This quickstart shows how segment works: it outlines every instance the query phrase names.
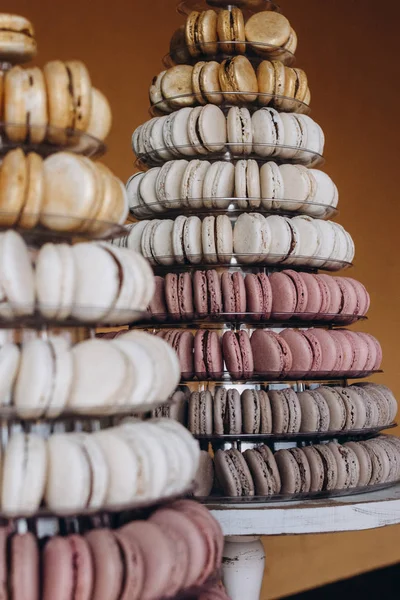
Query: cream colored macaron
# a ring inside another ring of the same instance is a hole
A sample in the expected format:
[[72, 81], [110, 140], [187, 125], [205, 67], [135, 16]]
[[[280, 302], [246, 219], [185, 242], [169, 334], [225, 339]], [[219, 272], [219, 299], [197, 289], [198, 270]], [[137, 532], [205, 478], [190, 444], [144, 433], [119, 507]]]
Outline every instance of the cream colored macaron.
[[42, 71], [37, 67], [26, 69], [16, 66], [5, 73], [4, 84], [4, 117], [7, 135], [10, 140], [16, 142], [22, 142], [28, 139], [34, 143], [41, 143], [45, 137], [48, 118], [47, 109], [47, 96], [45, 82]]
[[36, 54], [37, 50], [33, 26], [27, 19], [21, 16], [4, 13], [0, 13], [0, 59], [5, 62], [20, 63], [31, 60]]

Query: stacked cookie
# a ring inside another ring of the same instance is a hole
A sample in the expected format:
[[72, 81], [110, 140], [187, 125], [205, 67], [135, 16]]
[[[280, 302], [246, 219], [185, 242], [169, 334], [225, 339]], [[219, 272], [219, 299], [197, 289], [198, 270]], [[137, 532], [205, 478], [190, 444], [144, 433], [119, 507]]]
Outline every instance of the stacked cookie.
[[[128, 598], [134, 600], [145, 598], [172, 598], [186, 590], [196, 593], [197, 587], [205, 595], [200, 598], [228, 599], [223, 593], [215, 590], [208, 581], [220, 571], [223, 546], [223, 534], [218, 524], [206, 509], [193, 501], [180, 501], [157, 510], [146, 520], [139, 520], [115, 529], [89, 529], [81, 534], [59, 535], [49, 539], [39, 546], [37, 539], [32, 533], [12, 533], [5, 527], [0, 530], [1, 548], [0, 563], [5, 575], [1, 583], [0, 593], [9, 587], [13, 589], [16, 597], [25, 597], [31, 600], [54, 600], [60, 597], [60, 581], [62, 581], [62, 592], [66, 598], [72, 597], [78, 589], [80, 600]], [[208, 597], [208, 588], [213, 595]]]
[[[171, 60], [179, 64], [190, 59], [209, 58], [216, 55], [254, 54], [259, 56], [280, 58], [290, 62], [297, 48], [297, 35], [286, 17], [276, 12], [264, 10], [253, 15], [246, 20], [243, 11], [234, 5], [227, 9], [221, 9], [217, 12], [213, 10], [200, 11], [191, 11], [186, 20], [186, 24], [180, 28], [173, 34], [170, 45], [170, 54]], [[211, 1], [210, 5], [218, 5]]]
[[151, 301], [155, 288], [153, 275], [149, 266], [142, 256], [131, 250], [94, 242], [76, 244], [72, 246], [65, 244], [45, 244], [33, 255], [22, 236], [12, 230], [0, 234], [0, 253], [2, 301], [0, 311], [1, 321], [10, 321], [24, 317], [34, 317], [37, 313], [45, 320], [60, 322], [71, 320], [94, 324], [101, 323], [126, 324], [138, 318]]
[[5, 446], [3, 459], [1, 509], [6, 517], [35, 515], [41, 505], [57, 515], [77, 514], [83, 511], [117, 510], [123, 507], [128, 508], [138, 503], [180, 494], [190, 486], [198, 469], [199, 455], [198, 444], [183, 426], [172, 420], [137, 422], [128, 420], [117, 427], [92, 433], [54, 433], [46, 440], [34, 433], [13, 433]]
[[260, 213], [241, 213], [233, 224], [227, 215], [210, 216], [204, 217], [180, 215], [174, 219], [154, 219], [150, 221], [145, 220], [130, 226], [127, 240], [116, 240], [116, 244], [126, 244], [138, 251], [154, 265], [170, 266], [176, 264], [246, 265], [257, 264], [274, 265], [293, 265], [305, 267], [322, 267], [326, 270], [337, 271], [350, 264], [354, 258], [355, 252], [353, 239], [343, 227], [331, 221], [323, 221], [305, 216], [298, 216], [290, 219], [279, 215], [271, 215], [267, 217]]
[[155, 276], [155, 292], [148, 309], [149, 315], [154, 322], [177, 321], [182, 322], [207, 318], [224, 321], [248, 318], [253, 321], [276, 321], [294, 318], [306, 321], [316, 320], [344, 324], [349, 324], [358, 318], [367, 314], [370, 302], [369, 294], [361, 283], [351, 278], [343, 278], [289, 270], [274, 273], [269, 276], [264, 273], [249, 273], [245, 275], [238, 271], [224, 271], [221, 276], [215, 269], [205, 271], [197, 270], [192, 273], [169, 273], [164, 277]]
[[108, 225], [112, 224], [123, 225], [128, 215], [128, 204], [126, 191], [121, 181], [103, 164], [91, 162], [88, 158], [65, 152], [56, 153], [43, 160], [37, 152], [24, 153], [19, 147], [5, 154], [0, 167], [0, 176], [2, 184], [0, 194], [0, 227], [17, 227], [23, 230], [31, 230], [40, 226], [52, 231], [67, 232], [89, 232], [96, 236], [96, 231], [100, 237], [104, 229], [104, 222]]
[[218, 450], [214, 458], [217, 492], [227, 497], [246, 496], [298, 496], [326, 492], [333, 494], [340, 491], [362, 489], [398, 481], [400, 476], [400, 446], [398, 438], [391, 436], [382, 436], [361, 442], [347, 442], [343, 444], [332, 443], [280, 450], [274, 453], [266, 445], [247, 450], [242, 454], [237, 450], [233, 449], [225, 451]]
[[[388, 426], [393, 422], [397, 413], [397, 402], [392, 393], [386, 386], [370, 383], [362, 383], [345, 387], [331, 386], [322, 386], [297, 392], [290, 388], [262, 390], [246, 389], [240, 394], [236, 388], [216, 388], [213, 395], [210, 391], [192, 392], [188, 401], [187, 426], [194, 435], [207, 435], [274, 434], [278, 435], [304, 433], [321, 433], [362, 430]], [[172, 414], [171, 418], [177, 418], [179, 414]]]
[[286, 164], [279, 166], [274, 162], [269, 162], [260, 166], [256, 160], [239, 160], [234, 164], [220, 160], [210, 165], [209, 161], [196, 159], [188, 161], [182, 159], [168, 162], [161, 167], [155, 167], [146, 172], [135, 173], [126, 183], [130, 211], [132, 216], [140, 220], [157, 216], [168, 211], [195, 213], [205, 212], [210, 209], [214, 212], [227, 212], [230, 216], [239, 211], [251, 209], [286, 214], [301, 213], [317, 217], [326, 217], [338, 206], [338, 190], [331, 178], [324, 172], [299, 165]]
[[212, 158], [222, 158], [227, 151], [236, 159], [242, 157], [271, 158], [277, 160], [290, 160], [310, 167], [320, 165], [325, 141], [322, 129], [313, 119], [303, 114], [279, 113], [276, 109], [267, 107], [257, 110], [251, 114], [248, 108], [231, 107], [226, 115], [219, 106], [212, 104], [194, 108], [186, 107], [163, 117], [156, 117], [137, 128], [132, 135], [132, 144], [133, 150], [139, 159], [148, 166], [156, 166], [172, 158], [201, 156]]
[[174, 391], [180, 380], [180, 369], [177, 356], [163, 340], [145, 333], [129, 332], [115, 340], [95, 339], [83, 341], [73, 346], [61, 335], [29, 340], [20, 347], [14, 343], [6, 343], [0, 349], [0, 357], [2, 380], [0, 394], [0, 408], [14, 409], [16, 414], [24, 419], [55, 418], [65, 413], [80, 415], [109, 415], [148, 410], [167, 400]]
[[169, 113], [182, 107], [204, 105], [208, 102], [217, 105], [240, 105], [244, 103], [254, 103], [264, 106], [268, 105], [290, 112], [307, 113], [311, 98], [307, 77], [303, 69], [287, 67], [280, 61], [263, 61], [255, 68], [245, 56], [238, 56], [220, 63], [215, 61], [198, 61], [194, 67], [187, 65], [178, 65], [162, 72], [153, 79], [149, 92], [150, 102], [158, 112]]
[[156, 336], [165, 339], [175, 350], [179, 358], [183, 378], [188, 381], [195, 377], [200, 380], [218, 380], [225, 378], [234, 380], [259, 379], [314, 379], [332, 377], [363, 377], [380, 369], [382, 358], [382, 350], [378, 341], [369, 334], [343, 330], [311, 329], [306, 330], [285, 329], [279, 334], [271, 330], [257, 329], [250, 333], [246, 330], [219, 332], [221, 331], [201, 329], [194, 334], [186, 329], [164, 329], [157, 332]]
[[39, 67], [25, 68], [15, 66], [4, 74], [4, 93], [0, 117], [5, 123], [6, 135], [11, 142], [21, 143], [27, 141], [38, 145], [46, 140], [53, 144], [69, 146], [73, 131], [83, 132], [100, 140], [104, 140], [110, 131], [112, 118], [108, 99], [97, 89], [92, 87], [90, 75], [87, 68], [83, 62], [75, 60], [64, 62], [56, 60], [46, 64], [42, 71]]

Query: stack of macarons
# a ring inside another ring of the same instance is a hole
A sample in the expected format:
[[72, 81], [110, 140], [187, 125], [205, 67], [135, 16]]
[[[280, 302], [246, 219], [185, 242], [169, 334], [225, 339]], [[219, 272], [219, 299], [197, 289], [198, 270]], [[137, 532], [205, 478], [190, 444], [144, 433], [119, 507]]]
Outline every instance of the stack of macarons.
[[83, 511], [113, 510], [180, 494], [189, 488], [197, 472], [200, 451], [198, 445], [186, 428], [170, 419], [141, 422], [128, 419], [118, 426], [93, 433], [53, 433], [47, 440], [35, 433], [12, 433], [3, 451], [1, 509], [4, 516], [27, 516], [35, 514], [41, 506], [58, 515], [76, 514]]
[[25, 341], [21, 348], [17, 344], [9, 342], [0, 347], [0, 412], [13, 410], [22, 419], [55, 418], [63, 414], [98, 415], [128, 414], [137, 411], [149, 410], [168, 400], [175, 390], [180, 380], [180, 368], [177, 356], [170, 346], [162, 340], [144, 332], [131, 331], [114, 340], [98, 339], [89, 339], [71, 346], [65, 337], [52, 335], [44, 339], [37, 338]]
[[77, 138], [71, 135], [75, 132], [83, 132], [103, 141], [110, 131], [112, 119], [111, 111], [107, 98], [97, 89], [92, 86], [90, 75], [84, 63], [77, 60], [66, 61], [54, 60], [46, 64], [43, 70], [37, 67], [23, 68], [16, 66], [5, 73], [3, 87], [2, 116], [1, 120], [5, 122], [5, 129], [8, 139], [15, 143], [26, 143], [39, 144], [46, 140], [56, 145], [65, 146], [76, 142]]
[[155, 287], [153, 274], [148, 264], [141, 255], [131, 250], [95, 242], [76, 244], [72, 246], [65, 244], [44, 244], [34, 257], [21, 235], [12, 230], [8, 230], [4, 233], [0, 233], [0, 285], [2, 292], [0, 312], [1, 319], [5, 321], [33, 315], [37, 312], [45, 319], [58, 322], [62, 322], [70, 318], [80, 322], [125, 324], [137, 319], [141, 311], [145, 311], [152, 298]]
[[[216, 388], [213, 394], [209, 391], [191, 392], [188, 402], [187, 427], [195, 435], [213, 435], [270, 434], [281, 435], [302, 433], [307, 434], [346, 431], [367, 430], [388, 426], [393, 422], [397, 413], [397, 402], [391, 390], [383, 385], [371, 383], [361, 383], [347, 387], [331, 386], [321, 386], [299, 392], [289, 387], [269, 390], [246, 389], [240, 394], [236, 388]], [[179, 418], [183, 412], [182, 407], [179, 416], [176, 411], [170, 418]]]
[[265, 329], [257, 329], [250, 333], [246, 330], [224, 331], [202, 329], [197, 331], [195, 335], [188, 329], [162, 329], [155, 335], [166, 340], [174, 349], [179, 357], [183, 380], [190, 380], [194, 377], [201, 380], [217, 380], [224, 378], [235, 380], [258, 379], [314, 379], [330, 377], [363, 377], [380, 369], [382, 358], [382, 350], [378, 340], [371, 335], [347, 330], [301, 329], [286, 329], [279, 333]]
[[117, 529], [89, 529], [81, 534], [59, 535], [49, 538], [40, 546], [36, 536], [29, 532], [24, 534], [12, 533], [5, 527], [0, 530], [1, 549], [0, 566], [4, 575], [1, 582], [0, 592], [6, 594], [6, 589], [12, 589], [15, 597], [33, 600], [59, 600], [67, 598], [117, 600], [124, 598], [131, 600], [158, 600], [179, 596], [187, 590], [190, 597], [198, 597], [204, 600], [228, 600], [222, 589], [218, 592], [209, 581], [218, 575], [221, 567], [223, 544], [223, 535], [219, 525], [206, 508], [190, 500], [185, 500], [170, 504], [153, 512], [147, 520], [133, 521]]
[[132, 135], [132, 148], [137, 157], [150, 166], [157, 166], [167, 160], [200, 156], [214, 158], [230, 152], [234, 158], [249, 157], [254, 154], [258, 158], [291, 161], [308, 166], [315, 166], [321, 162], [325, 140], [321, 127], [307, 115], [279, 112], [273, 108], [264, 107], [252, 113], [246, 108], [232, 107], [226, 116], [219, 106], [211, 104], [194, 108], [186, 107], [166, 116], [156, 117], [138, 127]]
[[311, 99], [307, 76], [303, 69], [287, 67], [280, 61], [262, 61], [256, 69], [245, 56], [237, 56], [221, 63], [216, 61], [198, 62], [193, 67], [189, 65], [178, 65], [163, 71], [153, 79], [149, 92], [150, 101], [156, 110], [162, 113], [170, 113], [180, 108], [197, 106], [209, 103], [217, 105], [238, 105], [255, 103], [264, 106], [271, 105], [280, 110], [291, 112], [306, 113]]
[[351, 263], [355, 254], [354, 243], [350, 234], [341, 226], [334, 222], [321, 220], [306, 216], [298, 216], [290, 219], [279, 215], [271, 215], [267, 217], [259, 213], [242, 213], [233, 224], [227, 215], [210, 216], [204, 217], [180, 215], [174, 219], [154, 219], [150, 221], [145, 220], [129, 226], [127, 238], [116, 239], [116, 243], [128, 246], [139, 252], [154, 265], [170, 266], [176, 264], [247, 265], [256, 264], [276, 265], [280, 264], [323, 268], [327, 270], [336, 271]]
[[[178, 29], [173, 35], [170, 45], [170, 56], [172, 61], [179, 64], [191, 58], [197, 60], [204, 57], [208, 60], [215, 55], [255, 54], [257, 56], [276, 58], [290, 62], [297, 48], [297, 35], [286, 17], [277, 12], [265, 10], [256, 13], [246, 20], [244, 12], [236, 6], [230, 6], [229, 9], [192, 11], [188, 14], [185, 25]], [[212, 6], [219, 6], [216, 1], [212, 0], [207, 3]]]
[[306, 321], [320, 321], [328, 323], [349, 324], [358, 318], [367, 314], [370, 303], [370, 297], [363, 284], [353, 279], [286, 270], [268, 275], [264, 273], [251, 273], [244, 275], [238, 271], [223, 271], [222, 275], [213, 269], [203, 271], [198, 269], [192, 273], [168, 273], [165, 277], [155, 276], [155, 292], [148, 309], [149, 317], [156, 322], [182, 322], [197, 319], [207, 319], [219, 321], [241, 320], [277, 322], [294, 318]]
[[129, 179], [126, 186], [131, 214], [139, 220], [159, 216], [166, 212], [175, 211], [194, 213], [215, 212], [226, 212], [232, 216], [237, 212], [251, 209], [265, 212], [287, 214], [300, 213], [321, 218], [330, 214], [338, 205], [338, 190], [331, 178], [325, 173], [316, 169], [308, 169], [301, 165], [286, 164], [279, 166], [274, 162], [267, 162], [261, 166], [254, 159], [237, 161], [235, 165], [225, 161], [217, 161], [212, 164], [208, 161], [196, 159], [188, 160], [167, 161], [162, 167], [154, 167], [146, 172], [138, 172]]
[[26, 154], [18, 148], [7, 153], [3, 159], [0, 168], [0, 175], [2, 183], [0, 195], [0, 225], [8, 227], [13, 226], [23, 229], [32, 229], [39, 226], [59, 232], [84, 232], [93, 237], [101, 237], [104, 223], [124, 225], [129, 210], [126, 190], [122, 183], [105, 165], [68, 152], [58, 152], [43, 160], [39, 155], [33, 152]]
[[266, 445], [247, 450], [242, 454], [237, 450], [217, 451], [214, 458], [215, 466], [217, 492], [229, 497], [243, 496], [250, 497], [297, 496], [314, 494], [320, 492], [328, 492], [333, 495], [345, 490], [362, 490], [368, 487], [396, 482], [400, 477], [400, 443], [398, 438], [391, 436], [380, 436], [365, 441], [340, 444], [333, 442], [326, 444], [298, 447], [280, 450], [274, 453]]

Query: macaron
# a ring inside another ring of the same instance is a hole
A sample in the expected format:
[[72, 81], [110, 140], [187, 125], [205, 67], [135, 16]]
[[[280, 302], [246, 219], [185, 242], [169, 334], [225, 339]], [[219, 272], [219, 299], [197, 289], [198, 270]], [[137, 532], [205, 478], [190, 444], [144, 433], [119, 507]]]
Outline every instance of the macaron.
[[221, 283], [218, 273], [214, 270], [201, 271], [196, 270], [193, 276], [193, 283], [194, 305], [196, 313], [200, 317], [204, 317], [208, 315], [216, 315], [222, 312], [223, 308], [223, 303]]
[[276, 374], [274, 375], [290, 372], [293, 360], [290, 348], [285, 340], [280, 336], [272, 332], [264, 330], [255, 330], [251, 337], [251, 345], [253, 353], [254, 363], [254, 372], [258, 375], [264, 374], [269, 375]]
[[264, 273], [253, 274], [251, 273], [246, 275], [244, 282], [246, 291], [247, 308], [248, 312], [252, 314], [252, 319], [257, 320], [263, 319], [268, 320], [270, 317], [272, 309], [272, 290], [269, 277]]
[[34, 29], [30, 21], [24, 17], [6, 13], [2, 13], [0, 19], [0, 25], [2, 34], [0, 38], [0, 49], [3, 60], [8, 61], [12, 63], [17, 62], [26, 62], [30, 60], [36, 55], [37, 49], [35, 38]]
[[[214, 397], [214, 432], [219, 435], [228, 434], [238, 434], [242, 433], [242, 419], [241, 398], [238, 391], [235, 389], [217, 388]], [[243, 411], [243, 420], [245, 419], [245, 415]]]
[[198, 435], [213, 434], [213, 416], [212, 397], [209, 391], [204, 392], [193, 392], [190, 397], [189, 402], [188, 418], [189, 430], [194, 434]]
[[223, 371], [223, 364], [221, 343], [217, 333], [215, 331], [205, 330], [200, 330], [196, 332], [194, 343], [194, 370], [198, 378], [206, 378], [217, 379], [221, 378]]
[[233, 273], [225, 271], [221, 277], [221, 284], [224, 308], [224, 312], [234, 315], [239, 315], [246, 312], [246, 294], [245, 281], [241, 273], [237, 272], [233, 272]]
[[244, 456], [252, 475], [255, 487], [255, 494], [258, 496], [269, 496], [277, 494], [281, 491], [281, 480], [280, 475], [274, 454], [271, 451], [267, 446], [260, 446], [254, 449], [249, 449], [244, 452]]
[[248, 379], [252, 376], [254, 369], [254, 363], [252, 350], [249, 337], [247, 332], [243, 330], [236, 333], [231, 331], [225, 332], [222, 339], [222, 347], [223, 355], [227, 370], [230, 374], [232, 378], [237, 379], [245, 378]]

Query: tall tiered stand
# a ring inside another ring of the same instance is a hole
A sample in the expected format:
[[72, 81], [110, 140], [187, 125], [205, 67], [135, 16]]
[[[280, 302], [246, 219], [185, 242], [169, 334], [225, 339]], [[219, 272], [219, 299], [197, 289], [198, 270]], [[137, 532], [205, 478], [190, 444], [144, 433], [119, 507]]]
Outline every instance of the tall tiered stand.
[[[242, 499], [235, 503], [235, 499], [207, 499], [208, 507], [221, 524], [226, 540], [223, 567], [223, 578], [228, 593], [233, 600], [259, 600], [265, 565], [265, 557], [260, 535], [286, 535], [361, 530], [400, 523], [400, 489], [398, 485], [387, 489], [359, 494], [321, 498], [295, 499], [288, 501], [258, 501]], [[157, 274], [213, 269], [218, 271], [261, 272], [269, 273], [288, 267], [275, 260], [273, 265], [267, 261], [261, 266], [258, 258], [247, 257], [244, 266], [236, 256], [226, 264], [216, 261], [212, 264], [199, 260], [197, 265], [178, 264], [172, 259], [159, 265], [156, 256], [153, 262]], [[193, 391], [212, 389], [222, 385], [242, 391], [243, 386], [259, 390], [290, 385], [297, 391], [306, 389], [315, 383], [304, 378], [300, 381], [270, 378], [247, 381], [243, 379], [233, 381], [226, 373], [217, 381], [186, 378], [182, 383]], [[250, 209], [240, 209], [240, 202], [233, 199], [218, 199], [227, 208], [219, 209], [217, 201], [214, 209], [196, 209], [187, 202], [184, 208], [178, 209], [164, 205], [164, 211], [155, 211], [153, 215], [145, 208], [146, 219], [173, 218], [180, 214], [205, 216], [209, 215], [226, 214], [234, 221], [240, 213]], [[196, 159], [221, 160], [235, 164], [239, 159], [248, 158], [256, 159], [260, 166], [269, 160], [285, 163], [282, 157], [272, 156], [267, 159], [243, 155], [239, 143], [233, 147], [228, 143], [223, 151], [216, 153], [194, 153]], [[225, 322], [222, 316], [211, 326], [222, 333], [227, 330], [254, 329], [254, 320], [252, 316], [243, 314]], [[181, 327], [191, 330], [210, 327], [210, 320], [198, 320], [185, 320], [183, 325], [173, 319], [152, 326], [150, 322], [134, 325], [153, 329], [154, 333], [159, 329]], [[234, 439], [203, 440], [203, 449], [211, 448], [251, 447], [252, 442], [239, 435]], [[193, 10], [221, 9], [223, 2], [194, 2], [189, 0], [180, 4], [180, 11], [187, 16]], [[163, 165], [162, 152], [147, 153], [145, 148], [138, 158], [143, 169]], [[254, 103], [245, 103], [244, 92], [231, 102], [227, 93], [220, 107], [226, 114], [233, 103], [254, 111]], [[285, 106], [295, 112], [308, 112], [308, 107], [302, 102], [289, 103], [272, 95], [271, 100], [274, 107]], [[198, 61], [221, 60], [228, 58], [227, 49], [218, 49], [218, 56], [207, 54], [190, 58], [193, 65]], [[321, 165], [321, 157], [306, 152], [298, 155], [309, 168]], [[299, 441], [275, 440], [270, 435], [267, 443], [275, 449], [294, 446]], [[261, 318], [256, 327], [274, 328], [279, 331], [287, 325], [293, 326], [293, 322], [279, 324]], [[277, 58], [289, 63], [294, 57], [284, 51], [280, 53], [271, 47], [270, 61]], [[346, 386], [349, 379], [328, 374], [325, 379], [331, 384]], [[254, 10], [278, 10], [271, 2], [259, 2]], [[310, 434], [301, 443], [320, 443], [323, 437]], [[165, 108], [165, 101], [152, 108], [152, 115], [162, 115]], [[317, 272], [308, 265], [298, 263], [296, 268], [304, 271]], [[296, 323], [301, 327], [321, 326], [320, 322]], [[282, 201], [279, 213], [284, 215], [293, 216], [289, 211], [285, 213], [285, 202]], [[260, 206], [255, 212], [261, 212], [266, 216], [272, 212]], [[350, 436], [351, 439], [363, 439], [362, 431], [358, 436]], [[232, 56], [236, 54], [236, 47], [234, 43], [231, 47]], [[182, 62], [191, 55], [184, 51]], [[253, 54], [252, 61], [257, 66], [257, 56]], [[233, 10], [233, 6], [223, 5], [224, 9]], [[335, 266], [330, 270], [340, 270], [340, 263]], [[322, 218], [328, 218], [330, 214], [328, 209]], [[296, 163], [296, 159], [293, 155], [289, 162]], [[184, 106], [181, 101], [174, 106]], [[199, 104], [205, 105], [204, 97]], [[363, 436], [371, 436], [370, 431]], [[138, 217], [134, 210], [133, 217]]]

